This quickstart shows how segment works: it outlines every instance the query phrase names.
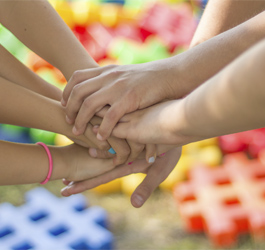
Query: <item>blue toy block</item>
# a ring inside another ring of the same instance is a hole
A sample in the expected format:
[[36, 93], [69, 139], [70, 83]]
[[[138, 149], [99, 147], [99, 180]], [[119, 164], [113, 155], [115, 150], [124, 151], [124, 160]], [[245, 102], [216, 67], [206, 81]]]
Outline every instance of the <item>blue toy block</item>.
[[102, 0], [102, 3], [112, 3], [116, 4], [123, 5], [125, 4], [125, 0]]
[[113, 250], [114, 237], [111, 232], [107, 229], [108, 220], [106, 211], [100, 207], [88, 207], [86, 198], [82, 195], [77, 195], [66, 198], [58, 198], [43, 188], [36, 188], [26, 193], [25, 197], [27, 202], [23, 205], [19, 207], [15, 207], [7, 202], [0, 205], [0, 250], [55, 250]]
[[10, 125], [2, 124], [4, 125], [0, 125], [0, 140], [8, 141], [12, 142], [23, 143], [31, 143], [33, 142], [30, 137], [28, 131], [28, 129], [26, 128]]

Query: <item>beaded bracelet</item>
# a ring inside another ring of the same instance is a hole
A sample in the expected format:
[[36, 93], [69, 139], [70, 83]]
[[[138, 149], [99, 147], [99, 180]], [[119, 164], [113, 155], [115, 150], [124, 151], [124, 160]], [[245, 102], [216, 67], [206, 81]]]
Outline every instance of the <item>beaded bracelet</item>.
[[49, 169], [48, 174], [45, 180], [39, 184], [45, 185], [43, 184], [46, 184], [48, 182], [51, 176], [53, 168], [53, 162], [51, 154], [49, 149], [46, 144], [45, 144], [42, 142], [38, 142], [35, 144], [40, 145], [45, 149], [45, 150], [48, 156], [49, 162]]

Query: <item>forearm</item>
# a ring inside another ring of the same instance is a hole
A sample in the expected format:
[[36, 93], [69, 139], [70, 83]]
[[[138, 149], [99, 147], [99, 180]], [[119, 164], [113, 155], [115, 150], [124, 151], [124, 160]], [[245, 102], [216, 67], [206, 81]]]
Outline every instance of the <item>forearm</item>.
[[52, 99], [60, 101], [62, 96], [62, 91], [53, 85], [48, 83], [28, 68], [18, 60], [2, 46], [0, 44], [0, 56], [1, 60], [0, 75], [1, 77], [14, 83], [22, 86], [41, 95], [45, 96]]
[[242, 23], [260, 13], [265, 10], [265, 1], [260, 1], [246, 0], [242, 1], [226, 0], [209, 0], [207, 5], [191, 43], [191, 48], [213, 37], [234, 27]]
[[62, 71], [62, 72], [68, 81], [74, 71], [87, 68], [96, 67], [97, 65], [93, 59], [88, 54], [84, 48], [50, 4], [45, 0], [39, 0], [25, 1], [21, 0], [15, 1], [9, 0], [11, 1], [0, 1], [0, 22], [16, 36], [27, 46], [32, 50], [57, 68]]
[[[191, 141], [212, 137], [264, 127], [265, 123], [264, 109], [265, 105], [265, 86], [264, 82], [265, 76], [265, 40], [256, 45], [241, 56], [219, 73], [182, 100], [183, 114], [182, 119], [183, 125], [179, 133], [194, 139]], [[175, 124], [179, 123], [176, 119]]]
[[[26, 144], [20, 144], [0, 141], [0, 160], [0, 172], [1, 170], [0, 179], [0, 185], [9, 185], [20, 184], [39, 183], [44, 181], [47, 175], [49, 167], [48, 157], [43, 147], [38, 145]], [[49, 146], [50, 151], [53, 159], [53, 169], [50, 181], [64, 178], [68, 178], [69, 170], [64, 161], [63, 157], [59, 148]]]
[[70, 136], [72, 135], [71, 131], [72, 127], [65, 122], [65, 116], [64, 111], [59, 102], [46, 97], [42, 96], [27, 89], [11, 82], [3, 78], [0, 78], [0, 89], [1, 87], [0, 96], [0, 123], [11, 124], [26, 127], [36, 128], [50, 131]]
[[265, 37], [265, 12], [262, 13], [232, 29], [229, 30], [181, 54], [171, 58], [167, 59], [171, 68], [172, 75], [175, 75], [175, 80], [172, 80], [172, 87], [174, 95], [174, 99], [179, 97], [179, 93], [188, 94], [198, 86], [213, 76], [242, 53], [253, 45]]

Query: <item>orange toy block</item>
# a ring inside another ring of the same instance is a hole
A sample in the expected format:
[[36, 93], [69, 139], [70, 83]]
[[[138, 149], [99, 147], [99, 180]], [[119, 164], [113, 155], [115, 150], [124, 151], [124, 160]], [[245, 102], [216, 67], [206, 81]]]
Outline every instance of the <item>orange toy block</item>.
[[[188, 231], [193, 232], [205, 231], [208, 236], [215, 245], [221, 247], [232, 247], [237, 241], [238, 236], [243, 233], [249, 232], [255, 240], [265, 240], [265, 201], [264, 197], [265, 191], [265, 167], [259, 159], [249, 160], [244, 153], [239, 153], [229, 154], [224, 157], [224, 165], [217, 168], [209, 168], [203, 165], [195, 167], [190, 171], [189, 177], [189, 181], [176, 186], [174, 190], [174, 196], [178, 204], [179, 210]], [[265, 153], [261, 154], [264, 158]]]

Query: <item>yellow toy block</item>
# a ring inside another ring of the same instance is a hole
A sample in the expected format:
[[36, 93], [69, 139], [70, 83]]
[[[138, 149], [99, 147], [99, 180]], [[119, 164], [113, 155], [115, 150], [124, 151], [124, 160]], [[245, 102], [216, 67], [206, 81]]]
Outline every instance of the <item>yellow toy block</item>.
[[108, 27], [113, 27], [117, 25], [118, 21], [118, 15], [120, 8], [118, 5], [114, 4], [103, 4], [100, 9], [100, 22], [104, 25]]
[[72, 29], [75, 25], [73, 11], [71, 7], [67, 2], [59, 1], [55, 3], [55, 8], [57, 12], [68, 26]]
[[201, 149], [199, 153], [198, 161], [208, 166], [216, 166], [220, 165], [222, 161], [223, 155], [220, 148], [216, 145], [210, 145], [212, 146], [208, 146]]
[[129, 195], [130, 197], [140, 183], [142, 182], [146, 175], [141, 173], [137, 173], [139, 174], [134, 174], [126, 176], [121, 179], [122, 180], [121, 185], [121, 190], [123, 193]]
[[97, 193], [100, 194], [107, 194], [119, 192], [121, 191], [121, 181], [122, 183], [121, 179], [116, 179], [108, 183], [104, 184], [101, 185], [93, 189], [92, 190]]
[[179, 161], [176, 166], [164, 182], [161, 183], [159, 187], [164, 190], [172, 190], [175, 185], [180, 182], [186, 179], [188, 171], [194, 162], [194, 159], [188, 155], [182, 154], [182, 155]]
[[73, 143], [74, 142], [70, 140], [70, 139], [63, 135], [59, 134], [57, 134], [55, 138], [54, 144], [57, 146], [65, 146], [69, 145]]
[[76, 25], [85, 26], [87, 26], [89, 22], [90, 16], [90, 6], [91, 4], [87, 1], [75, 1], [71, 3], [71, 7], [73, 12], [73, 20]]

